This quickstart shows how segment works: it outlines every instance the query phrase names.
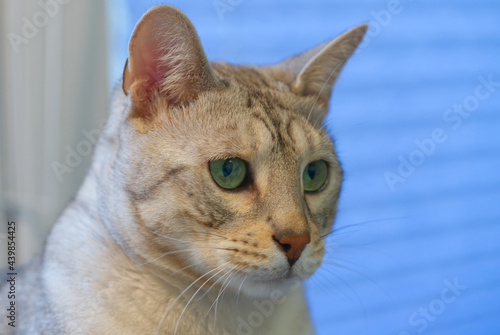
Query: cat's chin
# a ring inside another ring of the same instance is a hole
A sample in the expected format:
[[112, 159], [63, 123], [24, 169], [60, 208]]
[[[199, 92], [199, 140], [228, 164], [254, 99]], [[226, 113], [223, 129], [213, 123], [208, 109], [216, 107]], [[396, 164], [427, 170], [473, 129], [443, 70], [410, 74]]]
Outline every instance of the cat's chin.
[[253, 298], [267, 298], [278, 299], [290, 290], [300, 288], [302, 281], [296, 276], [290, 274], [279, 278], [271, 279], [255, 279], [244, 283], [241, 287], [241, 291], [247, 296]]

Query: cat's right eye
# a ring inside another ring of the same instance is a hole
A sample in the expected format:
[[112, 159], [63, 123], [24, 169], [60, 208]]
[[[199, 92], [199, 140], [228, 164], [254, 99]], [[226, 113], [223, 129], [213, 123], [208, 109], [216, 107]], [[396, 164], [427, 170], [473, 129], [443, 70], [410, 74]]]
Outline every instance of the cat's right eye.
[[247, 173], [247, 169], [245, 163], [241, 159], [237, 158], [230, 158], [228, 159], [224, 159], [211, 161], [209, 165], [211, 174], [216, 183], [221, 187], [225, 189], [231, 190], [236, 188], [242, 185], [246, 179]]
[[306, 192], [315, 192], [321, 189], [325, 184], [327, 179], [328, 171], [327, 163], [323, 160], [319, 160], [311, 162], [307, 165], [303, 172], [303, 187]]

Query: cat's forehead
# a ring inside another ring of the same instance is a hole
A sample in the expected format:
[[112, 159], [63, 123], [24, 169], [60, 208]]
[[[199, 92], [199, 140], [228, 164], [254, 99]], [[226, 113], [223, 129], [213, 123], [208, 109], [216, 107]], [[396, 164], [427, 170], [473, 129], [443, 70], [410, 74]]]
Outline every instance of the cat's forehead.
[[275, 89], [280, 89], [286, 86], [284, 83], [276, 79], [272, 74], [272, 73], [261, 67], [248, 65], [242, 66], [237, 66], [222, 62], [212, 62], [211, 65], [212, 69], [219, 79], [223, 81], [227, 84], [240, 86], [250, 90]]
[[[308, 154], [316, 154], [323, 157], [333, 155], [333, 145], [329, 136], [320, 124], [316, 124], [307, 118], [311, 105], [303, 99], [296, 97], [285, 88], [277, 88], [235, 85], [233, 82], [234, 87], [228, 87], [226, 91], [205, 97], [197, 102], [196, 113], [200, 121], [199, 127], [209, 130], [205, 138], [210, 138], [210, 143], [206, 148], [215, 157], [236, 155], [242, 158], [262, 157], [273, 158], [298, 158]], [[206, 143], [205, 139], [199, 138], [200, 141]]]
[[319, 121], [310, 116], [317, 115], [314, 111], [321, 107], [316, 104], [314, 98], [302, 97], [292, 93], [288, 85], [278, 80], [265, 71], [255, 67], [244, 67], [225, 64], [214, 65], [214, 71], [224, 84], [224, 89], [208, 91], [201, 94], [187, 105], [173, 110], [166, 105], [159, 104], [160, 113], [159, 124], [173, 141], [168, 145], [186, 144], [206, 159], [216, 159], [235, 156], [245, 159], [253, 160], [262, 157], [276, 161], [297, 160], [304, 156], [313, 155], [308, 158], [335, 160], [333, 143]]
[[316, 112], [324, 107], [318, 105], [315, 98], [300, 96], [292, 92], [288, 84], [279, 80], [269, 71], [264, 68], [255, 66], [235, 66], [224, 63], [211, 63], [215, 73], [225, 85], [225, 90], [214, 92], [208, 100], [216, 105], [215, 110], [221, 117], [225, 116], [227, 120], [238, 120], [242, 118], [257, 117], [257, 111], [276, 125], [282, 120], [295, 119], [300, 122], [308, 123], [321, 131], [321, 120], [315, 119]]

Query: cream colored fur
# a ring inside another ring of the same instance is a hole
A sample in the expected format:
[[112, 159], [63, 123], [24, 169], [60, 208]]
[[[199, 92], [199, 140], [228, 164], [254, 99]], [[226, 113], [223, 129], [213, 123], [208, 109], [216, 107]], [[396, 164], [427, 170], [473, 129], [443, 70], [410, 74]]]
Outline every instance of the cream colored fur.
[[[342, 178], [342, 171], [329, 136], [321, 126], [332, 86], [341, 68], [362, 38], [367, 26], [360, 26], [310, 51], [273, 66], [259, 67], [208, 63], [193, 26], [181, 12], [171, 6], [158, 6], [149, 11], [138, 24], [131, 38], [128, 61], [124, 71], [123, 85], [115, 90], [109, 121], [95, 153], [93, 165], [77, 196], [56, 223], [42, 252], [23, 272], [19, 281], [19, 305], [18, 328], [7, 327], [5, 317], [0, 326], [1, 334], [218, 334], [298, 335], [313, 333], [301, 285], [320, 265], [324, 250], [323, 238], [331, 229]], [[246, 185], [235, 191], [220, 189], [209, 174], [208, 163], [213, 160], [237, 157], [247, 162], [250, 172]], [[320, 159], [326, 161], [329, 169], [328, 181], [322, 190], [311, 194], [304, 192], [301, 182], [302, 172], [309, 162]], [[312, 238], [293, 267], [272, 236], [306, 232]], [[4, 285], [0, 293], [3, 299], [6, 295]]]

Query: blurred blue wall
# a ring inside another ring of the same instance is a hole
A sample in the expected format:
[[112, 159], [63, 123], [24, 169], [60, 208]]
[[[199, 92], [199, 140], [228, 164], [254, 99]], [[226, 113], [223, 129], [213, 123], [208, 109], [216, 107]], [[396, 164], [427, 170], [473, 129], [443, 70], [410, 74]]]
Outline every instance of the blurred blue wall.
[[[327, 126], [334, 137], [346, 175], [334, 233], [328, 240], [329, 250], [323, 266], [308, 282], [307, 292], [317, 332], [324, 335], [361, 334], [500, 334], [500, 2], [464, 0], [340, 1], [253, 1], [245, 0], [195, 1], [169, 1], [183, 10], [196, 26], [209, 59], [241, 63], [273, 63], [325, 41], [362, 22], [370, 22], [371, 27], [360, 50], [347, 64], [334, 89]], [[126, 56], [128, 38], [136, 22], [144, 12], [159, 1], [127, 1], [128, 7], [121, 1], [109, 0], [111, 27], [110, 79], [119, 80]], [[222, 4], [228, 6], [225, 11], [215, 9]]]

